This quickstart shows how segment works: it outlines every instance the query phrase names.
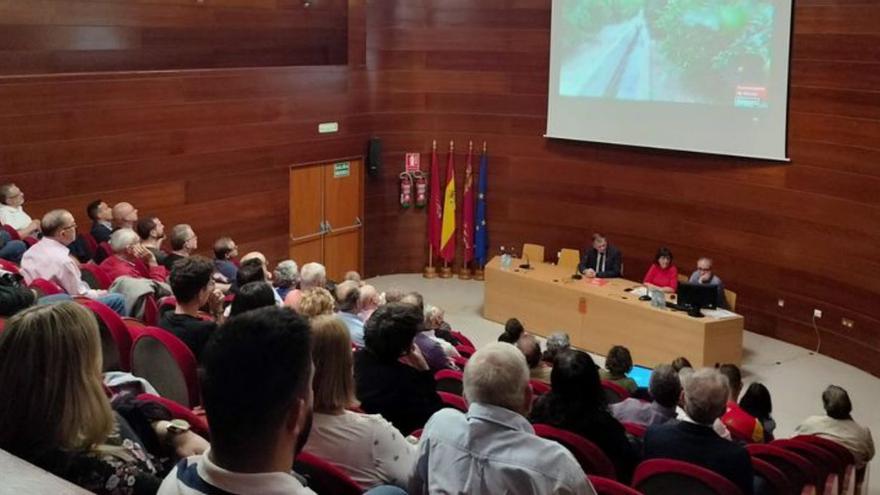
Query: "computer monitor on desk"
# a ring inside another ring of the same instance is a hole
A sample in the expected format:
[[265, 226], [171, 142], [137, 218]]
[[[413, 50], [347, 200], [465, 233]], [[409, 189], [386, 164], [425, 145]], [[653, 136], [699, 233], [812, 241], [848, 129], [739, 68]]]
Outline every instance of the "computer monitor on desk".
[[677, 292], [677, 305], [687, 309], [690, 316], [698, 317], [702, 316], [699, 309], [708, 308], [716, 308], [718, 286], [713, 285], [701, 284], [699, 283], [679, 282]]

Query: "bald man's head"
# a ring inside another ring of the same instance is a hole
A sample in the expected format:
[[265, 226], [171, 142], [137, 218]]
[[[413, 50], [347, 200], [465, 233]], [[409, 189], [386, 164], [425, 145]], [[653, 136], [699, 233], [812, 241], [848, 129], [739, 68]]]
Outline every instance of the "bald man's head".
[[138, 220], [138, 211], [129, 202], [122, 202], [115, 204], [112, 211], [113, 217], [113, 223], [115, 228], [125, 228], [134, 229]]

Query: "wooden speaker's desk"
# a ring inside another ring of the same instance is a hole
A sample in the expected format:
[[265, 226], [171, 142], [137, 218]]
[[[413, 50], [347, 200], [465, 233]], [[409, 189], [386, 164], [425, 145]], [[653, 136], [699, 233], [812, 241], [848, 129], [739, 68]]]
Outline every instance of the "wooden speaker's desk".
[[621, 279], [591, 279], [573, 280], [569, 271], [551, 264], [533, 263], [529, 270], [518, 268], [522, 261], [514, 258], [510, 269], [501, 269], [501, 257], [495, 257], [485, 267], [484, 318], [501, 323], [512, 317], [518, 318], [528, 331], [545, 337], [556, 331], [568, 332], [573, 346], [603, 355], [614, 345], [623, 345], [630, 349], [635, 364], [652, 367], [660, 363], [669, 363], [678, 356], [684, 356], [695, 366], [713, 366], [717, 363], [742, 363], [743, 317], [731, 313], [721, 318], [707, 316], [702, 318], [690, 317], [684, 312], [654, 307], [625, 290], [641, 286], [638, 282]]

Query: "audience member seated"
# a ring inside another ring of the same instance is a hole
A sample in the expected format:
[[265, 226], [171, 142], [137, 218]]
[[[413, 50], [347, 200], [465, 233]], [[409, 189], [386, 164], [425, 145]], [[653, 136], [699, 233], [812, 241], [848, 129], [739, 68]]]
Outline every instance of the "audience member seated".
[[402, 298], [406, 295], [406, 291], [400, 288], [395, 287], [388, 290], [383, 293], [384, 304], [395, 302], [400, 302]]
[[420, 330], [415, 337], [414, 342], [423, 357], [432, 371], [438, 371], [442, 369], [457, 369], [453, 362], [444, 350], [442, 345], [435, 337], [433, 331], [427, 330], [424, 325], [424, 300], [422, 295], [417, 292], [409, 292], [401, 299], [401, 303], [412, 305], [417, 308], [422, 318]]
[[600, 372], [600, 379], [608, 381], [616, 384], [627, 390], [630, 394], [634, 394], [639, 387], [634, 380], [626, 375], [632, 370], [633, 366], [632, 358], [630, 352], [626, 347], [620, 346], [613, 346], [609, 351], [605, 363], [605, 369]]
[[646, 426], [665, 423], [676, 418], [676, 407], [680, 398], [682, 389], [678, 374], [671, 365], [660, 364], [652, 372], [649, 384], [649, 391], [653, 401], [646, 402], [636, 398], [628, 398], [621, 402], [610, 405], [610, 411], [615, 418], [622, 422], [634, 423]]
[[70, 257], [67, 247], [76, 237], [76, 224], [73, 216], [68, 210], [51, 210], [44, 215], [41, 223], [44, 237], [27, 251], [22, 258], [21, 273], [27, 285], [39, 278], [55, 283], [71, 296], [83, 296], [100, 301], [122, 316], [126, 315], [124, 297], [117, 294], [110, 294], [103, 290], [92, 290], [82, 279], [78, 263]]
[[234, 240], [229, 237], [221, 237], [214, 242], [213, 249], [215, 258], [214, 263], [216, 271], [222, 275], [226, 279], [226, 283], [233, 284], [236, 280], [237, 276], [238, 266], [233, 260], [238, 256], [238, 249]]
[[263, 307], [276, 305], [275, 292], [271, 285], [266, 282], [258, 281], [256, 282], [251, 282], [239, 288], [231, 305], [230, 312], [230, 316], [234, 316], [255, 309]]
[[[732, 439], [730, 433], [719, 416], [712, 424], [713, 429], [719, 437], [729, 441]], [[691, 421], [684, 408], [685, 406], [685, 396], [682, 394], [679, 400], [678, 406], [676, 408], [676, 419], [680, 421]], [[687, 381], [695, 372], [693, 368], [688, 366], [683, 368], [678, 372], [681, 385], [683, 390], [684, 390]], [[685, 359], [683, 358], [677, 358], [676, 361], [679, 359]]]
[[291, 290], [284, 299], [284, 305], [293, 309], [299, 311], [299, 302], [302, 297], [303, 292], [309, 289], [317, 287], [323, 287], [327, 284], [325, 267], [321, 264], [312, 262], [313, 263], [307, 263], [301, 268], [299, 289]]
[[661, 247], [657, 252], [654, 260], [645, 276], [643, 281], [644, 285], [650, 288], [658, 289], [667, 293], [676, 293], [678, 282], [678, 272], [677, 268], [673, 263], [673, 256], [670, 250], [665, 247]]
[[560, 352], [571, 348], [569, 335], [564, 332], [555, 332], [547, 338], [544, 351], [541, 358], [544, 362], [551, 366], [555, 359], [556, 355]]
[[315, 287], [304, 291], [300, 300], [298, 313], [307, 318], [313, 318], [322, 315], [332, 315], [335, 311], [335, 300], [328, 290], [322, 287]]
[[[144, 450], [143, 443], [129, 423], [113, 412], [102, 383], [102, 356], [98, 325], [93, 315], [86, 308], [71, 302], [27, 308], [9, 320], [0, 338], [0, 389], [4, 397], [0, 409], [0, 448], [86, 489], [99, 494], [130, 494], [155, 493], [161, 481], [155, 459]], [[155, 445], [167, 445], [182, 456], [202, 452], [208, 445], [201, 437], [190, 432], [177, 435], [169, 431], [169, 422], [144, 418], [146, 432]], [[171, 416], [163, 409], [163, 417], [167, 419]]]
[[299, 276], [299, 270], [296, 262], [288, 259], [278, 263], [274, 271], [274, 285], [279, 297], [283, 300], [290, 291], [296, 288]]
[[758, 382], [750, 384], [746, 391], [740, 399], [739, 405], [742, 410], [754, 417], [761, 423], [763, 430], [763, 442], [770, 442], [774, 440], [774, 432], [776, 425], [775, 421], [772, 417], [772, 402], [769, 390], [762, 384]]
[[356, 271], [351, 270], [353, 271], [350, 271], [346, 272], [343, 278], [344, 281], [353, 281], [358, 283], [359, 284], [363, 284], [362, 279], [360, 274]]
[[112, 213], [114, 231], [122, 228], [135, 229], [138, 219], [138, 210], [134, 208], [134, 206], [127, 202], [120, 202], [113, 206]]
[[684, 383], [685, 408], [688, 420], [676, 421], [650, 427], [644, 437], [644, 459], [664, 458], [678, 460], [698, 465], [713, 471], [727, 478], [738, 486], [743, 493], [748, 495], [753, 493], [753, 472], [749, 454], [743, 446], [720, 438], [713, 429], [713, 424], [724, 412], [730, 392], [724, 376], [714, 369], [703, 369], [693, 373]]
[[7, 318], [36, 303], [36, 293], [31, 289], [18, 286], [6, 285], [0, 278], [0, 317]]
[[[175, 311], [167, 311], [160, 317], [159, 326], [169, 331], [188, 346], [198, 360], [210, 337], [223, 320], [223, 294], [214, 288], [215, 283], [212, 278], [214, 268], [211, 261], [201, 256], [193, 256], [184, 259], [175, 265], [170, 274], [169, 282], [176, 300]], [[206, 304], [214, 321], [203, 319], [198, 311]]]
[[463, 378], [464, 393], [469, 406], [467, 414], [448, 408], [433, 415], [422, 433], [417, 460], [410, 482], [409, 494], [447, 493], [470, 494], [506, 493], [515, 494], [595, 494], [579, 464], [568, 450], [558, 443], [538, 437], [525, 417], [529, 414], [532, 399], [527, 365], [521, 353], [506, 343], [492, 343], [479, 350], [471, 357]]
[[359, 283], [355, 281], [344, 281], [336, 286], [337, 315], [348, 329], [352, 343], [358, 348], [364, 347], [364, 323], [358, 316], [360, 309], [359, 304], [360, 298]]
[[338, 317], [331, 315], [323, 315], [311, 320], [312, 356], [315, 368], [313, 381], [314, 399], [314, 419], [310, 436], [303, 450], [334, 463], [365, 488], [387, 483], [406, 488], [409, 476], [415, 461], [416, 447], [405, 439], [404, 435], [380, 415], [370, 415], [347, 410], [359, 406], [355, 394], [353, 371], [353, 357], [348, 329]]
[[114, 254], [103, 261], [99, 265], [113, 281], [122, 276], [137, 278], [147, 278], [162, 282], [167, 278], [168, 272], [164, 267], [158, 264], [153, 254], [140, 244], [140, 238], [132, 229], [126, 228], [117, 229], [111, 236], [110, 247]]
[[543, 362], [541, 358], [542, 356], [540, 345], [536, 338], [530, 334], [525, 334], [520, 337], [515, 346], [523, 353], [530, 371], [530, 379], [539, 381], [550, 384], [551, 380], [552, 367]]
[[742, 381], [740, 369], [735, 364], [724, 364], [719, 367], [719, 372], [727, 378], [730, 394], [726, 411], [722, 417], [722, 421], [729, 431], [734, 439], [749, 442], [764, 442], [763, 426], [759, 420], [741, 408], [737, 402], [742, 388]]
[[[267, 259], [263, 253], [256, 251], [248, 253], [241, 257], [239, 271], [245, 268], [245, 273], [239, 273], [236, 278], [235, 285], [236, 289], [247, 283], [255, 281], [264, 281], [272, 285], [273, 276], [268, 267], [268, 263]], [[283, 304], [283, 300], [275, 293], [276, 304], [280, 306]]]
[[414, 305], [400, 303], [392, 303], [378, 308], [364, 327], [365, 348], [355, 354], [356, 393], [364, 411], [373, 414], [380, 414], [406, 435], [422, 427], [432, 414], [444, 406], [436, 392], [436, 385], [433, 375], [424, 359], [418, 352], [413, 340], [422, 328], [423, 315]]
[[161, 245], [165, 238], [164, 226], [160, 220], [154, 216], [149, 216], [138, 220], [135, 230], [141, 240], [141, 244], [154, 255], [158, 264], [163, 265], [167, 254], [161, 249]]
[[27, 237], [36, 236], [40, 231], [40, 221], [32, 219], [23, 209], [23, 205], [25, 201], [23, 192], [14, 184], [6, 184], [0, 185], [0, 225], [7, 225], [15, 229], [22, 240]]
[[686, 357], [680, 356], [673, 360], [671, 364], [673, 368], [674, 368], [676, 372], [680, 372], [684, 368], [689, 368], [693, 369], [693, 367], [689, 360]]
[[[597, 366], [587, 353], [577, 350], [568, 350], [559, 353], [554, 363], [551, 379], [552, 391], [538, 399], [531, 414], [531, 422], [547, 424], [576, 433], [596, 444], [609, 458], [614, 465], [618, 478], [628, 484], [638, 460], [638, 454], [629, 442], [624, 428], [609, 412], [599, 378]], [[466, 371], [471, 365], [470, 360]]]
[[717, 290], [716, 306], [720, 308], [729, 308], [729, 304], [726, 300], [723, 282], [718, 276], [714, 274], [712, 270], [713, 264], [712, 259], [705, 257], [701, 257], [697, 263], [697, 270], [693, 272], [689, 278], [689, 283], [697, 283], [716, 286]]
[[302, 478], [291, 471], [295, 457], [307, 441], [312, 415], [312, 365], [308, 322], [288, 309], [269, 307], [248, 312], [231, 319], [217, 330], [203, 353], [200, 381], [204, 407], [211, 430], [211, 446], [204, 454], [181, 461], [164, 480], [158, 493], [162, 495], [219, 494], [224, 493], [314, 495], [313, 491], [303, 486]]
[[875, 449], [872, 436], [869, 429], [855, 422], [851, 415], [852, 411], [852, 404], [846, 390], [836, 385], [829, 385], [822, 394], [822, 401], [826, 414], [807, 417], [794, 431], [801, 435], [816, 435], [837, 442], [851, 451], [855, 459], [856, 467], [861, 469], [875, 456]]
[[[88, 204], [86, 209], [87, 215], [91, 221], [90, 233], [97, 243], [108, 242], [113, 231], [113, 211], [107, 203], [99, 199]], [[96, 260], [99, 262], [103, 260]]]
[[27, 244], [23, 241], [13, 239], [9, 233], [2, 229], [0, 229], [0, 258], [10, 261], [16, 264], [20, 264], [23, 254], [28, 248]]
[[373, 285], [363, 284], [360, 288], [360, 298], [359, 305], [361, 309], [357, 316], [363, 321], [366, 322], [375, 310], [377, 308], [384, 303], [381, 295]]
[[449, 357], [461, 356], [454, 346], [458, 345], [458, 341], [453, 337], [449, 331], [443, 329], [444, 323], [444, 312], [442, 309], [432, 305], [426, 305], [424, 311], [424, 333], [430, 337], [441, 346], [445, 354]]
[[189, 224], [179, 224], [172, 227], [169, 237], [170, 244], [172, 252], [167, 255], [163, 264], [168, 270], [172, 269], [174, 263], [179, 260], [188, 257], [196, 252], [198, 238]]
[[516, 343], [525, 331], [524, 327], [518, 319], [514, 318], [510, 318], [505, 323], [503, 333], [498, 337], [498, 341], [512, 344], [516, 344]]
[[620, 250], [614, 246], [609, 244], [603, 235], [597, 233], [593, 235], [593, 240], [592, 247], [587, 250], [578, 267], [578, 272], [589, 278], [613, 278], [622, 276], [622, 256]]

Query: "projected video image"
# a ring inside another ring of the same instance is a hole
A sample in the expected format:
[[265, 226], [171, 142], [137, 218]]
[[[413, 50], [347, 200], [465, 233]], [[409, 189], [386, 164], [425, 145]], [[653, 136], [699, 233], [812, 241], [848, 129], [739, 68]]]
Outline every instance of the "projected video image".
[[564, 0], [562, 15], [564, 30], [559, 91], [562, 96], [591, 97], [611, 99], [712, 104], [748, 108], [766, 108], [768, 104], [768, 86], [772, 59], [771, 40], [773, 29], [774, 6], [769, 0]]

